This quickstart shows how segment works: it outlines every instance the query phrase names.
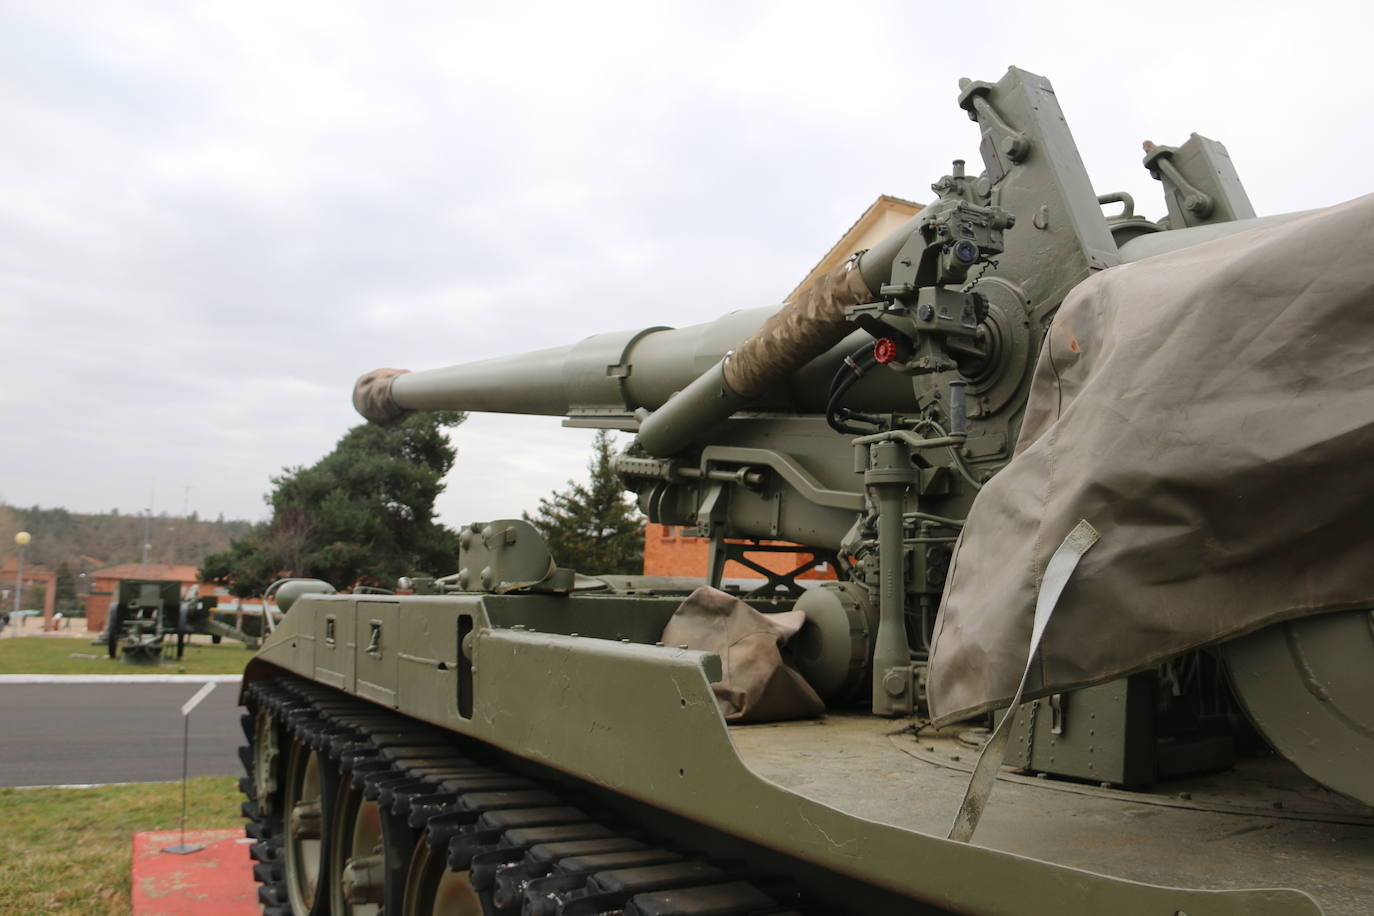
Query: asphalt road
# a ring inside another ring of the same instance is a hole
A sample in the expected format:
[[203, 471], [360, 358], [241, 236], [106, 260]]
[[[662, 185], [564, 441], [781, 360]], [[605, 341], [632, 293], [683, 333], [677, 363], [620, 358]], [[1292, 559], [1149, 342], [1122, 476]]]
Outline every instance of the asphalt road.
[[[201, 682], [153, 683], [15, 683], [6, 681], [0, 684], [0, 786], [56, 785], [172, 781], [182, 778], [183, 721], [179, 708], [201, 688]], [[189, 715], [189, 775], [243, 775], [236, 748], [245, 743], [239, 720], [242, 710], [236, 706], [238, 683], [220, 683]]]

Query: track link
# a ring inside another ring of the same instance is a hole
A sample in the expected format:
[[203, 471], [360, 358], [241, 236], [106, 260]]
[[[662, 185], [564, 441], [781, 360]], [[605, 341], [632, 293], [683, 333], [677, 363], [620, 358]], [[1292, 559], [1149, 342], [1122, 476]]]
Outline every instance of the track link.
[[[239, 784], [247, 799], [242, 806], [264, 914], [293, 914], [284, 844], [287, 829], [300, 829], [290, 812], [282, 811], [287, 752], [264, 754], [253, 742], [274, 738], [283, 749], [302, 744], [316, 752], [331, 778], [377, 806], [385, 854], [330, 864], [319, 878], [322, 885], [339, 878], [347, 899], [368, 899], [387, 915], [448, 912], [447, 897], [455, 887], [486, 914], [524, 914], [528, 916], [612, 916], [796, 916], [823, 911], [801, 904], [790, 881], [750, 873], [738, 863], [722, 862], [656, 841], [622, 825], [595, 799], [508, 770], [479, 744], [309, 681], [291, 678], [251, 683], [245, 693], [244, 730], [251, 744], [239, 751], [248, 773]], [[324, 888], [309, 913], [329, 913], [329, 888]], [[281, 767], [282, 773], [255, 773], [255, 764]], [[339, 812], [324, 814], [325, 831]]]

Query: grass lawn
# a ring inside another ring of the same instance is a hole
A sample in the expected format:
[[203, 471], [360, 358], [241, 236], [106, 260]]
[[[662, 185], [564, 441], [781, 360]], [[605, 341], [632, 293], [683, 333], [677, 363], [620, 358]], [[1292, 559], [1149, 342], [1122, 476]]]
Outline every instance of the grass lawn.
[[127, 675], [150, 674], [239, 674], [254, 655], [239, 643], [226, 640], [219, 645], [207, 644], [187, 644], [182, 661], [175, 660], [175, 644], [173, 640], [161, 667], [144, 667], [124, 664], [120, 661], [109, 659], [105, 645], [95, 646], [88, 640], [54, 637], [31, 636], [0, 639], [0, 674], [114, 674]]
[[[177, 829], [180, 823], [181, 783], [151, 783], [83, 789], [0, 789], [0, 820], [6, 827], [0, 834], [0, 913], [128, 914], [131, 909], [132, 834], [148, 830]], [[231, 777], [202, 777], [189, 780], [187, 830], [240, 827], [240, 795]]]

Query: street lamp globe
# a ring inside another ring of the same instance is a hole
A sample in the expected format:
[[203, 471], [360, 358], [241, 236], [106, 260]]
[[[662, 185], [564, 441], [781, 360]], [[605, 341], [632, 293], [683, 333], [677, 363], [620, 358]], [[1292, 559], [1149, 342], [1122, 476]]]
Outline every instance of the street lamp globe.
[[28, 545], [31, 540], [31, 535], [25, 531], [20, 531], [15, 535], [14, 540], [17, 545], [22, 548]]

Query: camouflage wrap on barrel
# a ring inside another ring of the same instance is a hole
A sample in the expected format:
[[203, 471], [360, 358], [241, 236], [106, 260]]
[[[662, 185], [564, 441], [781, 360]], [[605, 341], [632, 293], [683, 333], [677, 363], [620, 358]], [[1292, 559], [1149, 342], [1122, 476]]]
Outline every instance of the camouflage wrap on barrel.
[[755, 397], [772, 382], [791, 373], [836, 344], [852, 329], [845, 319], [844, 312], [847, 307], [872, 301], [874, 297], [857, 266], [857, 259], [852, 259], [821, 277], [766, 321], [764, 325], [737, 348], [724, 367], [726, 381], [732, 390], [745, 397]]
[[353, 396], [353, 403], [356, 410], [369, 421], [383, 425], [389, 425], [403, 418], [411, 412], [397, 405], [392, 395], [392, 385], [396, 377], [410, 372], [410, 370], [390, 368], [379, 368], [363, 374], [356, 381]]

